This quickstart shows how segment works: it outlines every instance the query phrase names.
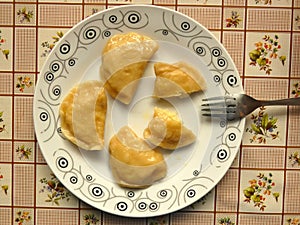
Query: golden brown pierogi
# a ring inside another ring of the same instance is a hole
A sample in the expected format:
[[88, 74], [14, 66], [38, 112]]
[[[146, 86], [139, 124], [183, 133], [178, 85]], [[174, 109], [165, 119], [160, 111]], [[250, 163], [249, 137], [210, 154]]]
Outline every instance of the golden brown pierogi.
[[64, 136], [70, 141], [82, 149], [91, 150], [99, 150], [103, 149], [104, 143], [104, 135], [107, 106], [107, 99], [103, 85], [100, 81], [86, 81], [75, 86], [70, 91], [63, 100], [60, 106], [60, 111], [61, 129]]
[[157, 42], [153, 40], [149, 37], [132, 32], [128, 33], [117, 34], [111, 37], [106, 44], [102, 52], [102, 63], [100, 69], [100, 76], [105, 83], [105, 87], [108, 92], [113, 98], [118, 100], [123, 103], [128, 104], [130, 103], [136, 91], [139, 80], [143, 75], [149, 60], [157, 50], [158, 46]]
[[116, 181], [119, 185], [123, 187], [136, 188], [143, 188], [147, 187], [151, 185], [156, 181], [161, 179], [166, 176], [167, 167], [162, 154], [157, 150], [152, 148], [141, 138], [139, 138], [131, 128], [127, 126], [123, 126], [118, 132], [118, 133], [111, 138], [109, 146], [110, 160], [110, 166], [113, 175]]
[[174, 150], [181, 147], [187, 146], [195, 141], [196, 137], [192, 131], [184, 126], [181, 121], [176, 112], [166, 109], [155, 107], [153, 117], [151, 121], [149, 122], [148, 126], [144, 131], [144, 138], [148, 141], [154, 145], [165, 149]]
[[206, 86], [206, 82], [199, 72], [194, 68], [188, 64], [183, 62], [179, 62], [174, 64], [170, 64], [161, 62], [154, 63], [154, 69], [156, 77], [153, 95], [160, 98], [165, 98], [177, 96], [182, 97], [188, 96], [188, 94], [205, 90]]

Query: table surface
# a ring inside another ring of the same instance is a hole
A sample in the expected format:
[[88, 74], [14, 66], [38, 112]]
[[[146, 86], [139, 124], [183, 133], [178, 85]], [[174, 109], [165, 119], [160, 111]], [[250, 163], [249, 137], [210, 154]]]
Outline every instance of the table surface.
[[[32, 110], [35, 86], [41, 68], [52, 48], [62, 36], [74, 25], [83, 19], [107, 8], [123, 4], [153, 4], [167, 7], [185, 14], [193, 18], [209, 29], [223, 44], [235, 63], [240, 74], [246, 93], [259, 99], [296, 98], [300, 93], [300, 0], [38, 0], [1, 0], [0, 5], [0, 179], [0, 224], [49, 225], [58, 224], [71, 225], [126, 224], [161, 225], [238, 224], [242, 225], [251, 224], [277, 225], [300, 224], [300, 107], [267, 107], [258, 109], [246, 118], [246, 125], [240, 150], [232, 166], [219, 184], [204, 197], [187, 208], [171, 214], [152, 218], [138, 219], [120, 217], [97, 210], [76, 199], [67, 189], [63, 190], [63, 197], [55, 201], [48, 196], [49, 180], [56, 181], [42, 156], [34, 134]], [[268, 128], [260, 122], [262, 118], [270, 123]], [[264, 56], [257, 58], [257, 52], [261, 53], [264, 48]]]

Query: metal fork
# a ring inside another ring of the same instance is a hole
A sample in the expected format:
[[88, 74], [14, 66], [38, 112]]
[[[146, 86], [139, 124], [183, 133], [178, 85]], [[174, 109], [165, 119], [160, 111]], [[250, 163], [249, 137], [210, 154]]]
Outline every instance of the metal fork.
[[242, 118], [246, 116], [252, 112], [259, 107], [263, 106], [274, 105], [300, 105], [300, 98], [292, 98], [276, 100], [269, 101], [265, 101], [257, 100], [252, 97], [245, 94], [237, 94], [235, 95], [228, 95], [203, 99], [201, 100], [206, 103], [204, 103], [201, 110], [203, 116], [218, 117], [223, 118], [229, 120], [233, 120]]

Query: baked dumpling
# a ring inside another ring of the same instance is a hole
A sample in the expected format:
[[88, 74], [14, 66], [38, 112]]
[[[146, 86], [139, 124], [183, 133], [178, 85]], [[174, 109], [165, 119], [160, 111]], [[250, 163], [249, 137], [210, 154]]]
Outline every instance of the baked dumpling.
[[154, 63], [154, 69], [156, 77], [153, 95], [160, 98], [164, 98], [178, 96], [183, 97], [187, 96], [192, 93], [205, 90], [206, 86], [206, 82], [199, 72], [194, 68], [186, 63], [180, 62], [174, 64], [170, 64], [161, 62]]
[[159, 151], [151, 148], [143, 139], [138, 137], [132, 129], [127, 126], [124, 126], [119, 130], [117, 134], [112, 137], [109, 144], [110, 162], [110, 166], [113, 175], [116, 181], [119, 185], [123, 187], [136, 188], [143, 188], [147, 187], [151, 185], [156, 181], [165, 177], [167, 169], [163, 156]]
[[104, 48], [102, 54], [102, 64], [100, 68], [100, 75], [105, 83], [105, 88], [112, 97], [126, 104], [129, 104], [133, 97], [137, 87], [139, 79], [143, 76], [145, 70], [149, 60], [157, 50], [158, 46], [157, 42], [146, 36], [131, 32], [130, 33], [118, 34], [111, 37]]
[[107, 106], [107, 99], [102, 82], [94, 80], [92, 81], [86, 81], [73, 87], [63, 100], [60, 106], [61, 131], [66, 138], [79, 147], [88, 150], [99, 150], [103, 149], [104, 143], [104, 134]]
[[166, 149], [173, 150], [177, 148], [183, 147], [193, 143], [195, 141], [196, 137], [193, 132], [184, 126], [181, 121], [176, 112], [166, 109], [155, 107], [153, 117], [149, 123], [147, 128], [145, 129], [143, 134], [145, 139], [154, 145]]

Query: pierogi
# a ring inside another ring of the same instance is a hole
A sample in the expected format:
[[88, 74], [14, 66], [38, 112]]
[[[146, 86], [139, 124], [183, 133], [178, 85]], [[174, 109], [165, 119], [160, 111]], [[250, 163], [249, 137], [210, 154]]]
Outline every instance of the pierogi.
[[206, 89], [206, 83], [204, 79], [200, 73], [194, 68], [188, 64], [183, 62], [179, 62], [174, 64], [170, 64], [161, 62], [154, 63], [154, 69], [156, 77], [154, 88], [153, 95], [160, 98], [177, 97], [175, 96], [181, 97], [185, 97], [192, 93], [202, 91]]
[[59, 111], [61, 123], [61, 130], [64, 136], [70, 141], [79, 147], [86, 150], [102, 150], [104, 146], [104, 136], [107, 106], [107, 98], [102, 82], [94, 80], [83, 82], [73, 87], [63, 100], [60, 106], [60, 111]]
[[110, 162], [110, 166], [113, 176], [115, 180], [119, 185], [123, 187], [134, 188], [144, 188], [149, 186], [153, 184], [154, 182], [163, 178], [166, 176], [167, 169], [165, 161], [162, 154], [159, 150], [151, 148], [142, 138], [138, 137], [134, 131], [128, 126], [124, 126], [119, 130], [117, 134], [112, 137], [109, 144]]
[[132, 32], [128, 33], [122, 34], [117, 34], [111, 37], [106, 44], [102, 52], [102, 63], [100, 67], [100, 76], [105, 83], [105, 87], [108, 92], [113, 98], [118, 100], [123, 103], [128, 104], [130, 103], [136, 91], [139, 80], [143, 75], [149, 60], [157, 50], [158, 46], [157, 42], [153, 40], [149, 37]]
[[170, 110], [161, 108], [155, 107], [153, 117], [149, 123], [147, 128], [144, 131], [143, 135], [146, 141], [148, 141], [152, 144], [159, 147], [170, 150], [174, 150], [191, 144], [195, 141], [196, 137], [192, 131], [183, 125], [177, 113]]

